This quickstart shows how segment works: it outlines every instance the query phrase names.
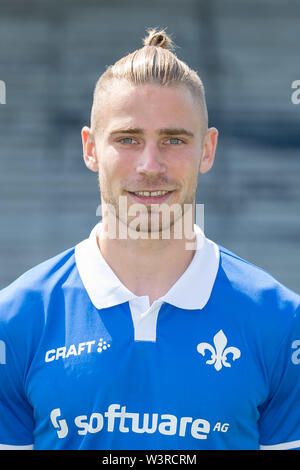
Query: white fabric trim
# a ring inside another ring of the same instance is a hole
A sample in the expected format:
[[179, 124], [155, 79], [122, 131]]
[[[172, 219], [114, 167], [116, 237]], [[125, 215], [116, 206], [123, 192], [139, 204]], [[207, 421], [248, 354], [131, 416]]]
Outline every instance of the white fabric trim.
[[0, 450], [33, 450], [33, 444], [31, 445], [12, 445], [0, 444]]
[[149, 298], [147, 297], [139, 297], [128, 302], [131, 310], [132, 318], [134, 326], [134, 337], [135, 341], [149, 341], [156, 342], [156, 329], [158, 314], [163, 302], [157, 300], [149, 307]]
[[105, 260], [102, 255], [98, 247], [97, 240], [97, 233], [101, 228], [101, 223], [95, 226], [91, 233], [89, 238], [84, 240], [75, 246], [75, 258], [77, 267], [84, 286], [92, 302], [96, 308], [107, 308], [129, 301], [137, 296], [128, 290], [120, 281]]
[[190, 264], [183, 274], [163, 297], [157, 299], [150, 307], [149, 296], [137, 296], [124, 285], [120, 281], [103, 257], [97, 243], [97, 235], [101, 229], [101, 222], [92, 229], [89, 238], [77, 244], [75, 248], [75, 258], [78, 271], [84, 286], [92, 302], [97, 309], [107, 308], [124, 303], [129, 302], [135, 333], [135, 341], [156, 341], [156, 326], [158, 314], [161, 306], [164, 302], [183, 309], [202, 309], [209, 300], [217, 274], [219, 266], [219, 250], [218, 245], [206, 238], [203, 232], [196, 224], [193, 228], [197, 238], [197, 248]]
[[277, 444], [271, 445], [260, 445], [260, 450], [286, 450], [291, 449], [300, 448], [300, 440], [295, 440], [297, 441], [292, 441], [284, 443]]

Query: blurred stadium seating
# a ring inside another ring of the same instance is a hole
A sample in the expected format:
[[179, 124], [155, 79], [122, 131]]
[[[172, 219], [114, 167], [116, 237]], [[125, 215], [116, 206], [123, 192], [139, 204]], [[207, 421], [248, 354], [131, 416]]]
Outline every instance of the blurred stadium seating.
[[150, 26], [167, 27], [178, 46], [175, 53], [198, 71], [205, 84], [211, 125], [219, 128], [220, 136], [215, 165], [209, 174], [200, 177], [197, 201], [205, 204], [205, 229], [207, 236], [246, 259], [264, 268], [293, 290], [300, 292], [300, 106], [291, 102], [291, 82], [300, 78], [299, 59], [299, 36], [300, 2], [296, 0], [243, 0], [209, 0], [120, 1], [12, 0], [2, 3], [0, 21], [0, 79], [5, 81], [7, 89], [6, 105], [0, 105], [0, 289], [32, 266], [72, 246], [87, 236], [97, 220], [96, 211], [99, 200], [97, 176], [86, 169], [82, 157], [80, 130], [88, 122], [94, 84], [107, 65], [140, 46], [145, 29]]

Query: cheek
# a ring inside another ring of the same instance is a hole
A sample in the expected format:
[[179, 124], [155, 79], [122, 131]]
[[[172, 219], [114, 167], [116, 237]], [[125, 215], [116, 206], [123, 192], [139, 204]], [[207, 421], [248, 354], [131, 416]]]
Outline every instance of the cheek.
[[168, 166], [170, 170], [183, 180], [192, 179], [198, 172], [200, 161], [200, 156], [193, 151], [187, 152], [183, 152], [177, 155], [172, 155], [172, 157], [168, 159]]
[[99, 178], [101, 178], [101, 172], [107, 182], [109, 180], [110, 185], [117, 184], [121, 181], [127, 179], [129, 174], [132, 169], [132, 158], [130, 158], [124, 154], [120, 155], [120, 154], [115, 148], [111, 147], [107, 147], [105, 151], [100, 154], [99, 163]]

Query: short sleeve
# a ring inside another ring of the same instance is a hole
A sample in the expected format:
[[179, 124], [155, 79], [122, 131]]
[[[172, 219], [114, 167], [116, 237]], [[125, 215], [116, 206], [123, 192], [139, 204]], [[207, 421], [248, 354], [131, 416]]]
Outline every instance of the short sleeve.
[[0, 321], [0, 445], [4, 446], [29, 446], [33, 444], [33, 415], [32, 408], [26, 399], [23, 383], [24, 373], [22, 369], [21, 351], [17, 351], [17, 345], [13, 344], [3, 328], [3, 325]]
[[270, 395], [269, 399], [262, 407], [260, 411], [259, 430], [260, 428], [260, 448], [263, 450], [277, 450], [300, 449], [300, 309], [299, 307], [294, 316], [291, 328], [279, 347], [278, 351], [274, 351], [272, 377], [271, 375]]

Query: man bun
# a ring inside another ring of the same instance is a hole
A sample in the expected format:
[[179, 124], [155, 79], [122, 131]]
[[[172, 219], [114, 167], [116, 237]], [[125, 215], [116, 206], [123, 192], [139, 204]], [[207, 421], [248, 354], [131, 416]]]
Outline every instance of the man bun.
[[153, 84], [166, 87], [169, 86], [184, 86], [188, 88], [194, 98], [200, 106], [203, 135], [207, 134], [208, 120], [204, 86], [197, 72], [192, 69], [183, 61], [179, 59], [173, 51], [176, 47], [171, 38], [165, 31], [165, 29], [155, 28], [148, 28], [146, 32], [143, 42], [144, 47], [138, 49], [117, 60], [114, 64], [109, 66], [106, 70], [99, 78], [94, 89], [93, 104], [91, 114], [91, 128], [96, 131], [104, 100], [104, 96], [108, 95], [113, 83], [124, 81], [134, 86]]
[[155, 28], [151, 28], [147, 30], [147, 35], [144, 39], [143, 42], [144, 46], [149, 46], [160, 47], [164, 49], [173, 50], [174, 48], [174, 44], [171, 38], [166, 34], [165, 30], [159, 30]]

